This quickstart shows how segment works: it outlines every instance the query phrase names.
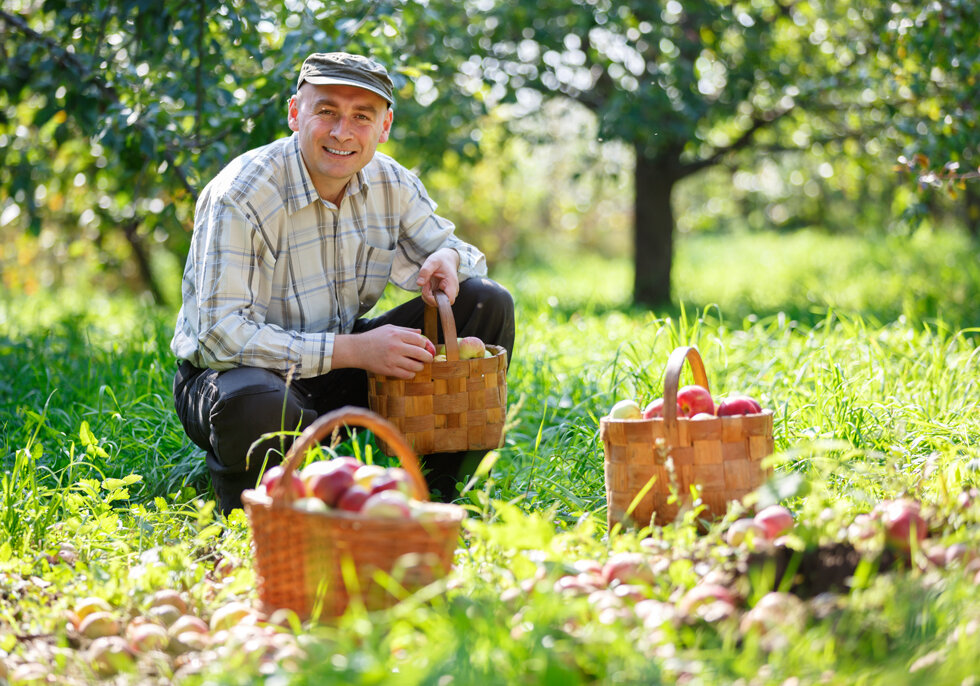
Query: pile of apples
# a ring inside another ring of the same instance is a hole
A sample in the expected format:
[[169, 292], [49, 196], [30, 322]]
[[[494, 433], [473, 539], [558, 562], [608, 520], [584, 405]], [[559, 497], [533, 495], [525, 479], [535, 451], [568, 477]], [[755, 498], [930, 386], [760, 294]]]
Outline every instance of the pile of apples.
[[[464, 360], [494, 357], [494, 353], [487, 349], [485, 344], [480, 338], [473, 336], [467, 337], [458, 337], [457, 340], [459, 359]], [[439, 362], [447, 361], [445, 344], [441, 344], [434, 346], [431, 341], [426, 340], [425, 345], [426, 349], [434, 356], [434, 361]]]
[[[676, 416], [698, 420], [719, 417], [755, 414], [762, 412], [761, 405], [752, 397], [742, 394], [730, 394], [716, 404], [709, 391], [703, 386], [692, 384], [684, 386], [678, 390], [676, 398]], [[612, 419], [647, 419], [663, 417], [664, 398], [655, 398], [643, 408], [633, 399], [625, 399], [618, 402], [611, 408], [608, 416]]]
[[[420, 501], [412, 497], [414, 489], [410, 474], [402, 467], [386, 467], [362, 463], [350, 455], [315, 461], [303, 468], [298, 474], [294, 471], [289, 474], [289, 485], [295, 497], [292, 507], [309, 512], [339, 511], [386, 519], [431, 519], [443, 512], [445, 504]], [[283, 468], [277, 465], [266, 471], [262, 478], [259, 490], [269, 494], [285, 476]]]

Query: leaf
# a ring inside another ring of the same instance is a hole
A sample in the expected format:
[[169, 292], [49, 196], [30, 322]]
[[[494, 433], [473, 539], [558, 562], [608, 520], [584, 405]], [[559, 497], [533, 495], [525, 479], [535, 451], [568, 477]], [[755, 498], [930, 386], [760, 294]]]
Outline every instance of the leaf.
[[79, 437], [83, 446], [88, 447], [93, 445], [97, 445], [97, 440], [93, 433], [91, 432], [89, 424], [86, 420], [83, 420], [79, 430]]
[[790, 472], [773, 477], [756, 490], [757, 506], [760, 510], [768, 506], [778, 504], [789, 499], [804, 495], [809, 488], [802, 475], [797, 472]]

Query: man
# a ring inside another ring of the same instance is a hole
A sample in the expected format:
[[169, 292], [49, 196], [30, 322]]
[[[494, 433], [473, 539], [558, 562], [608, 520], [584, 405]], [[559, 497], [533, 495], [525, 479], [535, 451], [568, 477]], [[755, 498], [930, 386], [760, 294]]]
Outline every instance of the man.
[[[182, 303], [171, 347], [180, 363], [174, 382], [175, 407], [189, 438], [203, 449], [222, 512], [241, 507], [241, 491], [254, 486], [261, 470], [279, 462], [288, 443], [283, 432], [305, 429], [320, 414], [348, 404], [367, 406], [367, 371], [408, 379], [432, 359], [421, 333], [425, 302], [434, 303], [433, 290], [443, 290], [452, 304], [459, 337], [473, 335], [512, 352], [514, 337], [513, 300], [505, 289], [487, 278], [483, 253], [454, 236], [454, 224], [439, 216], [418, 177], [375, 148], [388, 139], [393, 120], [393, 86], [385, 68], [372, 59], [345, 53], [314, 53], [305, 60], [288, 107], [288, 125], [294, 134], [246, 153], [231, 162], [206, 187], [198, 200], [191, 246], [182, 281]], [[362, 317], [377, 303], [388, 281], [422, 295], [369, 320]], [[445, 490], [463, 455], [424, 458], [427, 467], [437, 466], [429, 485]]]

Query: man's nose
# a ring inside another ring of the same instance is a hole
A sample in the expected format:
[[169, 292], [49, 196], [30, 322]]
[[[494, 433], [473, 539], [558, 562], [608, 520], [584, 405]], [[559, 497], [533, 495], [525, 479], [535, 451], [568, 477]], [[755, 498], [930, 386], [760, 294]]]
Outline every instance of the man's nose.
[[350, 138], [350, 126], [345, 117], [339, 117], [335, 122], [331, 130], [331, 135], [339, 140], [345, 140]]

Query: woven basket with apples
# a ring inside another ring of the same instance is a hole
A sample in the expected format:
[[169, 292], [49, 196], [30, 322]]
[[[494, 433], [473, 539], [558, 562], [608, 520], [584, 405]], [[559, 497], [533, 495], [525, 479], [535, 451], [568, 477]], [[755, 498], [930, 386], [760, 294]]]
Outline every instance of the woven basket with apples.
[[[702, 359], [695, 347], [679, 347], [670, 354], [665, 372], [663, 397], [653, 400], [643, 410], [635, 400], [628, 399], [617, 402], [608, 415], [600, 419], [600, 436], [603, 442], [608, 525], [663, 525], [674, 520], [683, 508], [690, 505], [691, 486], [698, 484], [706, 518], [724, 515], [729, 502], [740, 499], [764, 482], [768, 474], [761, 461], [773, 452], [773, 413], [747, 395], [729, 395], [716, 404], [710, 392]], [[679, 387], [681, 371], [688, 362], [694, 378], [694, 384]]]
[[[397, 599], [384, 584], [387, 578], [397, 587], [410, 590], [426, 585], [450, 571], [464, 510], [457, 505], [429, 502], [429, 492], [415, 454], [394, 426], [366, 408], [346, 407], [320, 417], [296, 439], [281, 465], [267, 471], [259, 488], [245, 491], [241, 497], [251, 527], [259, 596], [267, 609], [290, 608], [303, 618], [340, 616], [355, 597], [371, 610], [387, 606]], [[362, 464], [350, 456], [318, 461], [296, 471], [308, 448], [344, 425], [368, 428], [394, 452], [403, 466], [386, 468]]]
[[[443, 292], [435, 292], [438, 307], [426, 306], [423, 333], [429, 341], [435, 359], [409, 380], [368, 373], [368, 396], [370, 408], [393, 423], [418, 454], [426, 454], [497, 448], [502, 444], [507, 407], [507, 353], [503, 347], [487, 344], [475, 337], [459, 338], [448, 297]], [[438, 344], [438, 331], [441, 323], [444, 343]]]

